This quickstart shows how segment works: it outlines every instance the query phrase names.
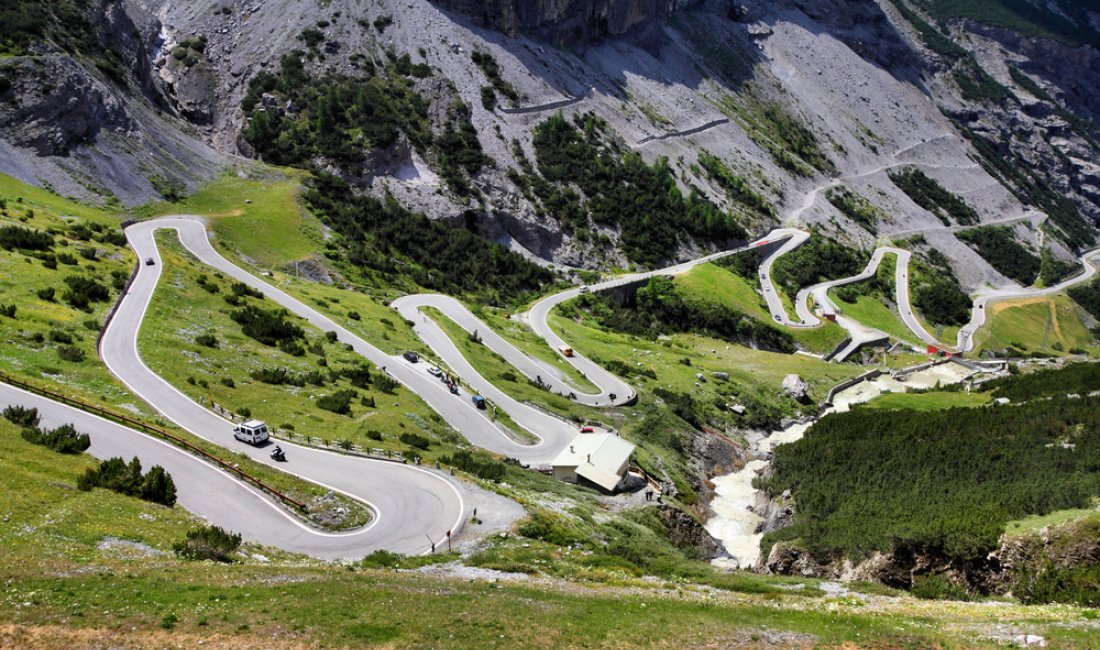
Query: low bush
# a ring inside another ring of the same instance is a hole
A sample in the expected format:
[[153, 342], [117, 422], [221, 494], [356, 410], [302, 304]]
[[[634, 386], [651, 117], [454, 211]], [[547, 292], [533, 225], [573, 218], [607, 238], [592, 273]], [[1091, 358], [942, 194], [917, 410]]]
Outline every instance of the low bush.
[[232, 295], [241, 298], [249, 297], [263, 300], [264, 296], [261, 291], [241, 282], [234, 282], [231, 286]]
[[128, 465], [119, 456], [101, 462], [97, 467], [88, 469], [78, 480], [77, 487], [84, 492], [99, 487], [170, 507], [174, 505], [176, 500], [175, 485], [170, 475], [159, 465], [153, 467], [147, 474], [143, 474], [140, 460], [135, 456]]
[[233, 553], [239, 549], [242, 539], [241, 534], [231, 533], [217, 526], [209, 525], [188, 531], [184, 540], [173, 544], [173, 550], [179, 557], [190, 560], [208, 560], [222, 562], [231, 562]]
[[67, 288], [63, 295], [63, 299], [76, 309], [87, 309], [91, 303], [107, 302], [110, 296], [108, 288], [92, 278], [87, 276], [69, 276], [64, 279]]
[[390, 394], [394, 393], [400, 385], [398, 381], [386, 375], [378, 375], [373, 381], [375, 388], [385, 393]]
[[970, 599], [969, 594], [965, 588], [953, 582], [943, 574], [928, 574], [915, 576], [912, 581], [911, 594], [921, 599], [965, 601]]
[[302, 339], [305, 334], [302, 329], [289, 321], [285, 310], [271, 311], [262, 309], [249, 305], [230, 313], [231, 319], [241, 325], [244, 334], [266, 345], [275, 347], [280, 341]]
[[499, 482], [504, 478], [507, 469], [505, 464], [483, 454], [475, 454], [467, 450], [458, 450], [450, 457], [441, 457], [441, 462], [452, 465], [457, 469], [467, 472], [483, 479]]
[[211, 333], [204, 333], [196, 336], [195, 342], [199, 345], [210, 348], [217, 348], [219, 344], [218, 339]]
[[79, 363], [85, 360], [86, 356], [84, 351], [74, 346], [64, 345], [57, 348], [58, 356], [63, 360], [75, 363]]
[[399, 439], [402, 443], [418, 449], [425, 450], [429, 449], [431, 442], [430, 440], [417, 434], [407, 432], [400, 434]]
[[35, 427], [39, 424], [40, 418], [39, 412], [36, 408], [17, 405], [10, 405], [3, 409], [2, 416], [13, 424], [23, 427]]
[[71, 334], [63, 330], [53, 329], [49, 334], [49, 341], [65, 344], [73, 344], [73, 338]]
[[0, 228], [0, 248], [7, 250], [32, 250], [43, 251], [51, 249], [54, 244], [54, 238], [48, 233], [19, 226], [7, 225]]
[[35, 426], [24, 427], [21, 434], [24, 440], [29, 442], [47, 447], [57, 452], [65, 454], [78, 454], [90, 448], [90, 436], [85, 433], [78, 433], [72, 424], [65, 424], [51, 430], [41, 429]]
[[326, 410], [342, 415], [350, 415], [351, 411], [351, 402], [357, 395], [354, 390], [341, 390], [330, 394], [319, 397], [316, 401], [317, 407]]

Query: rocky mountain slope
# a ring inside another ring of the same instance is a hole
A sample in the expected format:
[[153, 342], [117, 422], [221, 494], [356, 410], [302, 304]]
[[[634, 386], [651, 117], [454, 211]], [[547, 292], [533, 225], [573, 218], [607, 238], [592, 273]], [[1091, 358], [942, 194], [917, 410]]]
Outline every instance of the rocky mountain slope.
[[[374, 194], [389, 193], [404, 205], [433, 217], [476, 223], [482, 234], [536, 257], [563, 265], [606, 267], [655, 261], [633, 253], [627, 226], [594, 196], [569, 197], [579, 179], [548, 174], [534, 140], [540, 126], [559, 111], [569, 120], [591, 113], [602, 125], [596, 145], [617, 155], [636, 154], [647, 164], [668, 160], [659, 180], [720, 207], [751, 235], [788, 220], [817, 226], [824, 235], [863, 247], [890, 233], [923, 234], [923, 248], [945, 252], [964, 288], [1012, 284], [892, 180], [888, 172], [914, 165], [975, 209], [981, 222], [1008, 222], [1026, 246], [1064, 259], [1091, 242], [1100, 212], [1100, 167], [1096, 13], [1042, 4], [1029, 21], [1004, 19], [1007, 3], [983, 2], [989, 16], [954, 16], [939, 3], [896, 0], [774, 0], [768, 2], [588, 0], [561, 3], [458, 0], [389, 2], [260, 0], [70, 2], [88, 18], [90, 40], [75, 42], [49, 30], [6, 48], [16, 55], [0, 60], [1, 171], [74, 195], [102, 195], [132, 205], [197, 186], [240, 157], [266, 157], [246, 135], [256, 111], [241, 109], [259, 73], [280, 73], [282, 56], [297, 49], [306, 78], [397, 79], [426, 103], [422, 141], [403, 131], [379, 150], [368, 137], [351, 168], [324, 150], [298, 161], [338, 173]], [[716, 237], [688, 224], [657, 252], [663, 260], [683, 259], [730, 243], [734, 230]], [[313, 105], [297, 106], [276, 88], [253, 97], [261, 111], [299, 125], [316, 119]], [[876, 208], [873, 225], [857, 223], [826, 200], [824, 187], [843, 184]], [[449, 170], [444, 135], [472, 130], [485, 162]], [[555, 205], [562, 196], [580, 208], [580, 217]], [[89, 52], [114, 52], [117, 69]]]

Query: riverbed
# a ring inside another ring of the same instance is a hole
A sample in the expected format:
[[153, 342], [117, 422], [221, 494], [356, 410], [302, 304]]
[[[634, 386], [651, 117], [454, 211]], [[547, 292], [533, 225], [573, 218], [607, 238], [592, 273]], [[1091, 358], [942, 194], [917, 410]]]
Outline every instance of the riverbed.
[[[768, 464], [767, 458], [776, 446], [799, 440], [817, 419], [793, 424], [750, 443], [753, 458], [740, 471], [713, 478], [715, 493], [710, 505], [714, 514], [706, 524], [707, 531], [722, 543], [730, 557], [715, 559], [712, 564], [726, 568], [751, 568], [759, 561], [762, 533], [755, 532], [764, 519], [751, 510], [756, 501], [757, 493], [751, 482]], [[855, 404], [866, 402], [884, 393], [905, 391], [911, 389], [925, 389], [958, 383], [974, 372], [954, 363], [944, 363], [912, 373], [903, 381], [886, 374], [861, 382], [839, 392], [834, 396], [833, 406], [822, 414], [847, 411]]]

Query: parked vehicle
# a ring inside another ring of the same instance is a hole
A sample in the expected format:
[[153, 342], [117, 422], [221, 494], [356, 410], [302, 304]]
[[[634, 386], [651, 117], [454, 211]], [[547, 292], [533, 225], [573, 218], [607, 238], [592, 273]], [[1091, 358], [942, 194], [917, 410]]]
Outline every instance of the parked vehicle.
[[403, 355], [404, 358], [411, 363], [417, 363], [419, 360], [419, 356], [414, 352], [410, 351], [406, 351]]
[[440, 368], [436, 367], [433, 366], [428, 369], [428, 373], [434, 376], [439, 377], [443, 374]]
[[485, 398], [481, 395], [475, 395], [471, 398], [475, 406], [480, 409], [486, 409], [486, 402]]
[[580, 428], [580, 433], [592, 433], [594, 432], [594, 428], [590, 426], [585, 426]]
[[265, 422], [254, 419], [250, 419], [234, 427], [234, 437], [239, 440], [250, 444], [257, 445], [269, 439], [270, 436], [268, 428]]

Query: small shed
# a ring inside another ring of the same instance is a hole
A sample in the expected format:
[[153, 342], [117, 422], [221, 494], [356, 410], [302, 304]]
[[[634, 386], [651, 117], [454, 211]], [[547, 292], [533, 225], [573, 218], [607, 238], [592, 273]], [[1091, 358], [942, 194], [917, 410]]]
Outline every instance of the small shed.
[[592, 485], [606, 492], [614, 492], [626, 473], [631, 455], [636, 446], [611, 433], [590, 433], [578, 435], [552, 462], [553, 475], [556, 479], [568, 482]]

